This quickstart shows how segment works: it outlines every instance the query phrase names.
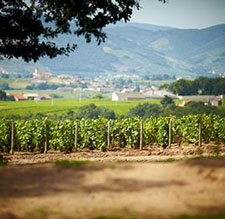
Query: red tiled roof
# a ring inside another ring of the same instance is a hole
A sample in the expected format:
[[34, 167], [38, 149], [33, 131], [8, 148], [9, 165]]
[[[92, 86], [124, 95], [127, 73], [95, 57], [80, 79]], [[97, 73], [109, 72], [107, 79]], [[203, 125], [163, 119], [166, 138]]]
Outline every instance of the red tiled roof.
[[8, 95], [15, 97], [13, 98], [15, 98], [19, 100], [27, 100], [27, 98], [22, 95], [24, 94], [16, 94], [12, 93]]
[[49, 95], [45, 94], [40, 94], [37, 96], [47, 99], [51, 99], [51, 97]]

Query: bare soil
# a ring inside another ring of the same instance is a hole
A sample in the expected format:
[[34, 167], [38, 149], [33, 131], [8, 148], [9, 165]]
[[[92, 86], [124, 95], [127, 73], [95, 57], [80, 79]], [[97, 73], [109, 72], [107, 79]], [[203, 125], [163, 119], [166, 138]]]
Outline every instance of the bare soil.
[[[17, 152], [13, 155], [3, 154], [4, 158], [10, 163], [5, 167], [0, 167], [0, 219], [19, 218], [47, 218], [51, 219], [66, 218], [94, 218], [102, 216], [123, 216], [127, 218], [134, 216], [138, 218], [170, 218], [182, 215], [210, 214], [218, 212], [225, 212], [225, 158], [210, 159], [208, 158], [188, 159], [201, 156], [225, 155], [225, 147], [218, 148], [214, 145], [205, 145], [200, 148], [191, 145], [180, 147], [173, 145], [171, 149], [165, 149], [157, 147], [146, 148], [142, 151], [131, 149], [112, 150], [107, 152], [88, 151], [66, 154], [58, 152], [50, 152], [46, 154], [32, 153], [21, 153]], [[90, 164], [67, 168], [55, 165], [54, 160], [91, 160]]]

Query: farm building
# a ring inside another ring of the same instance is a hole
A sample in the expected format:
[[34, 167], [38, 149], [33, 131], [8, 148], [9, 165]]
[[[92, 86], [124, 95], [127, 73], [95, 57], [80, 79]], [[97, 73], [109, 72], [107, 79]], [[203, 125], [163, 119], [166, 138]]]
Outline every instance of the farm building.
[[144, 95], [145, 99], [162, 99], [165, 97], [163, 96], [168, 96], [174, 99], [179, 99], [179, 97], [171, 92], [164, 89], [162, 90], [154, 89], [150, 88], [152, 89], [143, 92], [143, 97]]
[[33, 99], [37, 98], [38, 94], [32, 93], [27, 93], [29, 94], [24, 94], [24, 95], [27, 99], [28, 100], [35, 100]]
[[144, 96], [140, 93], [136, 92], [138, 93], [119, 93], [116, 92], [112, 93], [112, 101], [120, 101], [135, 100], [143, 100], [144, 98]]
[[29, 100], [47, 100], [52, 98], [49, 95], [45, 94], [21, 94], [9, 93], [6, 95], [11, 96], [13, 96], [16, 101]]
[[52, 99], [49, 95], [45, 94], [38, 94], [38, 96], [34, 99], [37, 100], [45, 100]]
[[139, 92], [133, 93], [118, 93], [116, 92], [112, 93], [112, 101], [117, 101], [132, 100], [136, 100], [159, 99], [163, 99], [166, 95], [174, 99], [179, 99], [179, 97], [168, 91], [164, 90], [157, 90], [151, 89], [149, 90], [142, 92], [144, 93]]
[[27, 100], [27, 98], [22, 94], [9, 93], [6, 95], [11, 96], [13, 96], [15, 100], [16, 101], [20, 101]]

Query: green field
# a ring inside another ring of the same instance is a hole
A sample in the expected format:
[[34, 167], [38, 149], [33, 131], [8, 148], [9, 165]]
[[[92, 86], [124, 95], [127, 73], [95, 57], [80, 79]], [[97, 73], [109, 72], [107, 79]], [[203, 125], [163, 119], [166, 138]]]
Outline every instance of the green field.
[[40, 113], [48, 115], [55, 114], [60, 114], [65, 113], [70, 110], [77, 111], [79, 107], [93, 103], [97, 106], [103, 106], [115, 111], [115, 113], [121, 115], [125, 114], [132, 108], [141, 103], [147, 102], [154, 103], [160, 103], [160, 100], [144, 100], [146, 101], [140, 100], [123, 101], [113, 102], [110, 98], [98, 99], [87, 99], [71, 98], [69, 99], [62, 99], [44, 100], [34, 101], [36, 100], [20, 101], [13, 102], [5, 101], [0, 101], [0, 116], [17, 115], [25, 115], [30, 113], [35, 114]]

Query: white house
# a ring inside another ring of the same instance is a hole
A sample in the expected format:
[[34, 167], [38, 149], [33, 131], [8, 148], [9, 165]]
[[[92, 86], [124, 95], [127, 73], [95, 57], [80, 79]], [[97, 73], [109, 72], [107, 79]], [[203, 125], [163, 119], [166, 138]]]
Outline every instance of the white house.
[[119, 93], [116, 92], [112, 93], [112, 101], [120, 101], [135, 100], [143, 100], [144, 98], [144, 96], [140, 93]]
[[162, 99], [165, 97], [163, 96], [168, 96], [174, 99], [179, 99], [179, 97], [171, 92], [165, 89], [159, 90], [153, 89], [151, 89], [145, 92], [143, 92], [143, 97], [144, 95], [145, 99]]

